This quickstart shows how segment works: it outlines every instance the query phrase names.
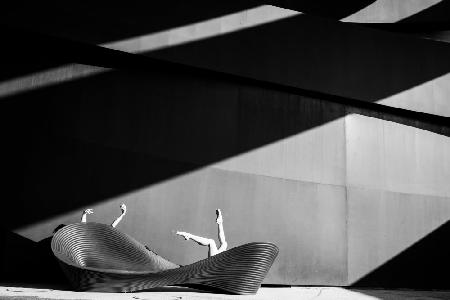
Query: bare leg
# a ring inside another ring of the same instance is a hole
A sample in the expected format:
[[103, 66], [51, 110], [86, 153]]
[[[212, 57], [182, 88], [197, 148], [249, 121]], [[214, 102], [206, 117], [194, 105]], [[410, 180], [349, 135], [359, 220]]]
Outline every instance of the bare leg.
[[213, 256], [217, 254], [218, 250], [215, 241], [212, 239], [202, 237], [198, 236], [185, 232], [176, 232], [177, 235], [183, 236], [186, 240], [190, 240], [191, 239], [195, 242], [196, 242], [200, 245], [204, 246], [208, 246], [209, 248], [208, 257]]
[[218, 234], [219, 240], [221, 244], [219, 248], [217, 248], [215, 241], [212, 239], [202, 237], [198, 236], [185, 232], [176, 232], [176, 234], [182, 236], [187, 240], [191, 239], [196, 242], [200, 245], [209, 247], [209, 256], [213, 256], [226, 250], [227, 248], [227, 244], [223, 227], [223, 219], [222, 214], [220, 209], [217, 209], [216, 212], [217, 217], [216, 222], [218, 225]]

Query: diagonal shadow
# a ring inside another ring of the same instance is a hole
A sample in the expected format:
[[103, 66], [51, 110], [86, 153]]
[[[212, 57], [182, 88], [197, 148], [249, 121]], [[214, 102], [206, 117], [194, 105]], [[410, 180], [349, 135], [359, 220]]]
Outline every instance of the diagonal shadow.
[[[448, 118], [413, 112], [302, 89], [277, 83], [189, 67], [68, 41], [62, 41], [58, 50], [74, 49], [76, 51], [61, 53], [68, 58], [77, 53], [76, 61], [84, 63], [124, 69], [3, 99], [1, 105], [1, 128], [4, 139], [3, 159], [6, 172], [9, 176], [5, 196], [14, 200], [7, 205], [13, 211], [28, 207], [30, 213], [21, 218], [8, 218], [4, 221], [11, 228], [152, 184], [327, 123], [350, 113], [357, 113], [393, 121], [445, 135], [449, 135]], [[210, 50], [228, 44], [232, 50], [236, 43], [255, 34], [257, 39], [269, 32], [269, 39], [288, 26], [311, 20], [300, 17], [264, 26], [264, 31], [260, 28], [212, 39], [212, 48], [207, 40], [178, 48], [175, 51], [201, 54], [200, 49]], [[429, 68], [427, 74], [413, 73], [404, 88], [441, 74], [447, 67], [444, 63], [437, 69]], [[32, 214], [35, 209], [43, 211], [41, 215]], [[58, 42], [53, 38], [51, 46]], [[58, 201], [63, 195], [66, 201]], [[11, 64], [6, 71], [14, 69]], [[30, 204], [30, 199], [37, 199]]]
[[399, 21], [395, 23], [357, 23], [360, 25], [381, 30], [400, 33], [409, 34], [433, 38], [436, 33], [450, 30], [450, 21], [448, 17], [450, 13], [450, 3], [447, 1], [442, 1], [438, 3]]
[[303, 14], [279, 20], [259, 26], [220, 36], [141, 54], [157, 58], [270, 82], [352, 98], [364, 101], [375, 102], [449, 73], [450, 69], [449, 45], [434, 41], [417, 39], [406, 36], [370, 29], [360, 26], [310, 16]]
[[357, 0], [345, 1], [340, 3], [336, 2], [332, 2], [324, 0], [315, 1], [303, 0], [273, 0], [269, 1], [264, 1], [269, 4], [276, 6], [294, 10], [308, 14], [323, 17], [339, 19], [350, 15], [360, 10], [376, 1], [374, 0]]
[[[77, 48], [68, 47], [64, 40], [79, 41], [89, 44], [99, 44], [126, 39], [176, 27], [211, 19], [253, 8], [263, 4], [271, 4], [294, 9], [315, 15], [344, 16], [356, 11], [374, 1], [348, 1], [344, 4], [337, 4], [306, 1], [272, 1], [268, 3], [261, 1], [249, 0], [236, 3], [229, 3], [213, 4], [207, 1], [198, 0], [187, 3], [176, 1], [167, 1], [155, 3], [143, 3], [125, 6], [108, 3], [107, 11], [103, 4], [95, 3], [88, 6], [82, 3], [74, 2], [69, 5], [53, 1], [38, 4], [32, 3], [26, 4], [27, 10], [20, 1], [8, 1], [0, 14], [0, 32], [3, 38], [3, 44], [8, 46], [2, 48], [1, 64], [5, 66], [0, 75], [0, 79], [4, 79], [43, 70], [73, 62], [79, 56]], [[20, 60], [10, 59], [20, 57]], [[56, 39], [51, 37], [58, 37], [63, 39]]]
[[52, 0], [44, 3], [23, 3], [19, 1], [9, 1], [5, 3], [0, 14], [1, 23], [7, 25], [34, 31], [57, 37], [94, 44], [118, 40], [189, 24], [240, 11], [260, 5], [260, 1], [252, 0], [247, 0], [235, 2], [222, 2], [214, 3], [206, 0], [178, 1], [172, 0], [129, 3], [115, 3], [100, 1], [87, 4], [76, 1], [70, 1], [63, 3]]
[[448, 17], [450, 12], [450, 3], [447, 1], [442, 1], [421, 11], [404, 19], [399, 21], [398, 23], [405, 24], [419, 24], [423, 26], [425, 31], [429, 25], [434, 26], [441, 26], [441, 29], [449, 29], [450, 25], [450, 21]]
[[[50, 1], [40, 5], [30, 4], [27, 10], [23, 10], [23, 6], [18, 2], [11, 2], [6, 5], [7, 9], [0, 12], [0, 32], [3, 38], [3, 43], [8, 46], [1, 48], [2, 55], [0, 62], [5, 66], [0, 74], [1, 80], [55, 67], [78, 61], [84, 50], [83, 44], [71, 43], [69, 41], [80, 41], [87, 44], [104, 44], [113, 41], [121, 41], [162, 31], [189, 24], [197, 24], [201, 21], [224, 17], [232, 13], [246, 13], [253, 14], [249, 10], [258, 8], [262, 1], [243, 1], [238, 4], [215, 5], [211, 7], [211, 3], [204, 1], [197, 1], [186, 3], [182, 3], [170, 1], [151, 5], [147, 4], [140, 4], [136, 6], [118, 7], [109, 4], [109, 10], [105, 11], [103, 6], [90, 5], [88, 10], [83, 4], [75, 3], [68, 10], [66, 5]], [[361, 1], [351, 1], [342, 6], [330, 5], [326, 6], [314, 4], [308, 2], [296, 3], [307, 12], [317, 12], [346, 14], [359, 9], [362, 5]], [[220, 35], [220, 28], [215, 28], [212, 24], [208, 25], [219, 32], [215, 33]], [[83, 22], [79, 23], [80, 16], [86, 16]], [[278, 1], [285, 5], [286, 1]]]
[[22, 3], [22, 1], [9, 1], [4, 4], [0, 16], [0, 23], [54, 36], [93, 44], [97, 44], [124, 39], [197, 22], [240, 11], [261, 5], [269, 4], [315, 15], [339, 18], [352, 14], [375, 1], [373, 0], [348, 0], [342, 3], [338, 3], [327, 1], [319, 1], [301, 0], [297, 1], [285, 0], [262, 1], [256, 0], [248, 0], [232, 2], [222, 2], [214, 3], [206, 0], [178, 1], [161, 1], [141, 2], [132, 4], [114, 3], [99, 1], [87, 4], [74, 1], [62, 3], [58, 1], [47, 1], [43, 3]]
[[[21, 219], [9, 214], [3, 221], [11, 228], [124, 193], [194, 169], [327, 122], [344, 114], [344, 106], [326, 105], [320, 100], [310, 101], [306, 98], [264, 88], [227, 81], [186, 71], [173, 72], [162, 65], [147, 72], [116, 71], [4, 99], [0, 103], [0, 122], [4, 145], [2, 152], [2, 164], [8, 177], [4, 196], [8, 199], [15, 199], [6, 204], [6, 210], [22, 212]], [[308, 109], [315, 115], [306, 117], [304, 109]]]
[[[448, 73], [450, 68], [447, 57], [448, 45], [434, 42], [418, 40], [341, 23], [331, 20], [318, 19], [307, 15], [301, 15], [232, 33], [162, 50], [147, 52], [146, 55], [153, 57], [267, 82], [324, 92], [326, 94], [336, 95], [374, 102], [401, 92]], [[112, 53], [95, 46], [66, 40], [37, 35], [6, 27], [4, 30], [5, 42], [15, 46], [2, 49], [1, 61], [5, 67], [0, 73], [0, 79], [4, 80], [62, 64], [75, 62], [100, 66], [115, 67], [123, 67], [136, 58], [127, 58], [128, 62], [112, 62], [120, 57], [116, 54], [112, 59]], [[30, 44], [40, 45], [30, 53], [28, 49]], [[392, 65], [402, 66], [401, 69]]]
[[[1, 129], [4, 140], [3, 164], [9, 177], [5, 194], [15, 200], [7, 205], [11, 211], [29, 209], [23, 218], [8, 218], [4, 221], [11, 228], [152, 184], [327, 123], [352, 112], [394, 121], [445, 135], [449, 133], [447, 118], [397, 109], [259, 80], [183, 66], [73, 42], [63, 41], [64, 49], [72, 47], [77, 50], [79, 62], [126, 69], [66, 83], [3, 99], [1, 103]], [[236, 34], [221, 38], [220, 45], [232, 38]], [[41, 215], [32, 214], [34, 210], [42, 211]], [[424, 78], [414, 78], [416, 83]], [[66, 201], [58, 201], [63, 195]], [[196, 42], [194, 49], [199, 49]]]
[[[5, 199], [13, 199], [5, 204], [8, 211], [21, 213], [21, 219], [11, 214], [2, 219], [6, 227], [12, 228], [138, 189], [210, 164], [327, 123], [350, 113], [357, 113], [393, 121], [449, 136], [448, 118], [419, 113], [318, 93], [184, 67], [159, 62], [146, 71], [137, 69], [110, 72], [6, 98], [0, 102], [0, 131], [4, 146], [1, 154], [3, 170], [8, 175], [3, 192]], [[143, 62], [152, 61], [143, 57]]]
[[[3, 196], [8, 200], [3, 209], [20, 215], [8, 214], [1, 221], [5, 228], [10, 229], [52, 216], [163, 181], [167, 179], [327, 123], [351, 113], [359, 113], [412, 126], [448, 136], [450, 128], [447, 118], [387, 107], [368, 102], [309, 91], [292, 86], [178, 65], [91, 46], [85, 53], [89, 59], [100, 58], [107, 66], [118, 66], [118, 70], [5, 98], [0, 101], [0, 132], [3, 144], [0, 154], [3, 171], [9, 177], [4, 181]], [[413, 80], [418, 83], [426, 79], [419, 77]]]
[[450, 245], [448, 242], [450, 234], [450, 222], [447, 222], [384, 264], [380, 266], [351, 285], [353, 287], [371, 287], [394, 288], [433, 289], [442, 289], [446, 290], [450, 289], [450, 284], [447, 273], [450, 266]]

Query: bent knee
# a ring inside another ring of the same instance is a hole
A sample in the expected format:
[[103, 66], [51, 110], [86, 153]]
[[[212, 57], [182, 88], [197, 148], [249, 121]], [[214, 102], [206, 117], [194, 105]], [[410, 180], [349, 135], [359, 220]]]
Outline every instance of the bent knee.
[[223, 242], [218, 250], [219, 253], [227, 250], [228, 245], [227, 242], [224, 242], [224, 244]]
[[216, 245], [215, 241], [212, 239], [208, 239], [207, 242], [208, 244], [207, 245], [212, 247], [217, 248]]

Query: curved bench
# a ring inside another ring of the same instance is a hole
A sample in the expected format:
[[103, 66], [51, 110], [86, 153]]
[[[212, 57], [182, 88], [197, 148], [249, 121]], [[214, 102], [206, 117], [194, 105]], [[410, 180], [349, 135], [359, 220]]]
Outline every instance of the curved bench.
[[186, 266], [179, 266], [150, 251], [143, 245], [130, 236], [108, 225], [96, 223], [74, 223], [66, 226], [56, 232], [52, 239], [51, 247], [63, 270], [74, 288], [81, 291], [122, 292], [130, 292], [171, 285], [195, 285], [234, 294], [256, 294], [256, 293], [274, 261], [279, 251], [275, 245], [270, 243], [251, 243], [236, 247]]

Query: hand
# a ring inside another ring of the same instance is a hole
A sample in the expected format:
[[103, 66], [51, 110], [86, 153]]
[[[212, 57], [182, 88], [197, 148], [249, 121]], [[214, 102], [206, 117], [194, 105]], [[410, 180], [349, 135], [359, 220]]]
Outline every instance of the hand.
[[120, 210], [121, 209], [123, 214], [125, 214], [127, 210], [126, 206], [127, 205], [123, 204], [120, 206]]
[[216, 212], [217, 217], [216, 219], [216, 223], [219, 224], [223, 224], [223, 219], [222, 214], [220, 209], [217, 209]]
[[86, 209], [84, 212], [84, 214], [93, 214], [93, 209]]
[[186, 239], [184, 240], [189, 240], [190, 238], [190, 234], [185, 232], [181, 232], [177, 231], [176, 234], [184, 237]]

